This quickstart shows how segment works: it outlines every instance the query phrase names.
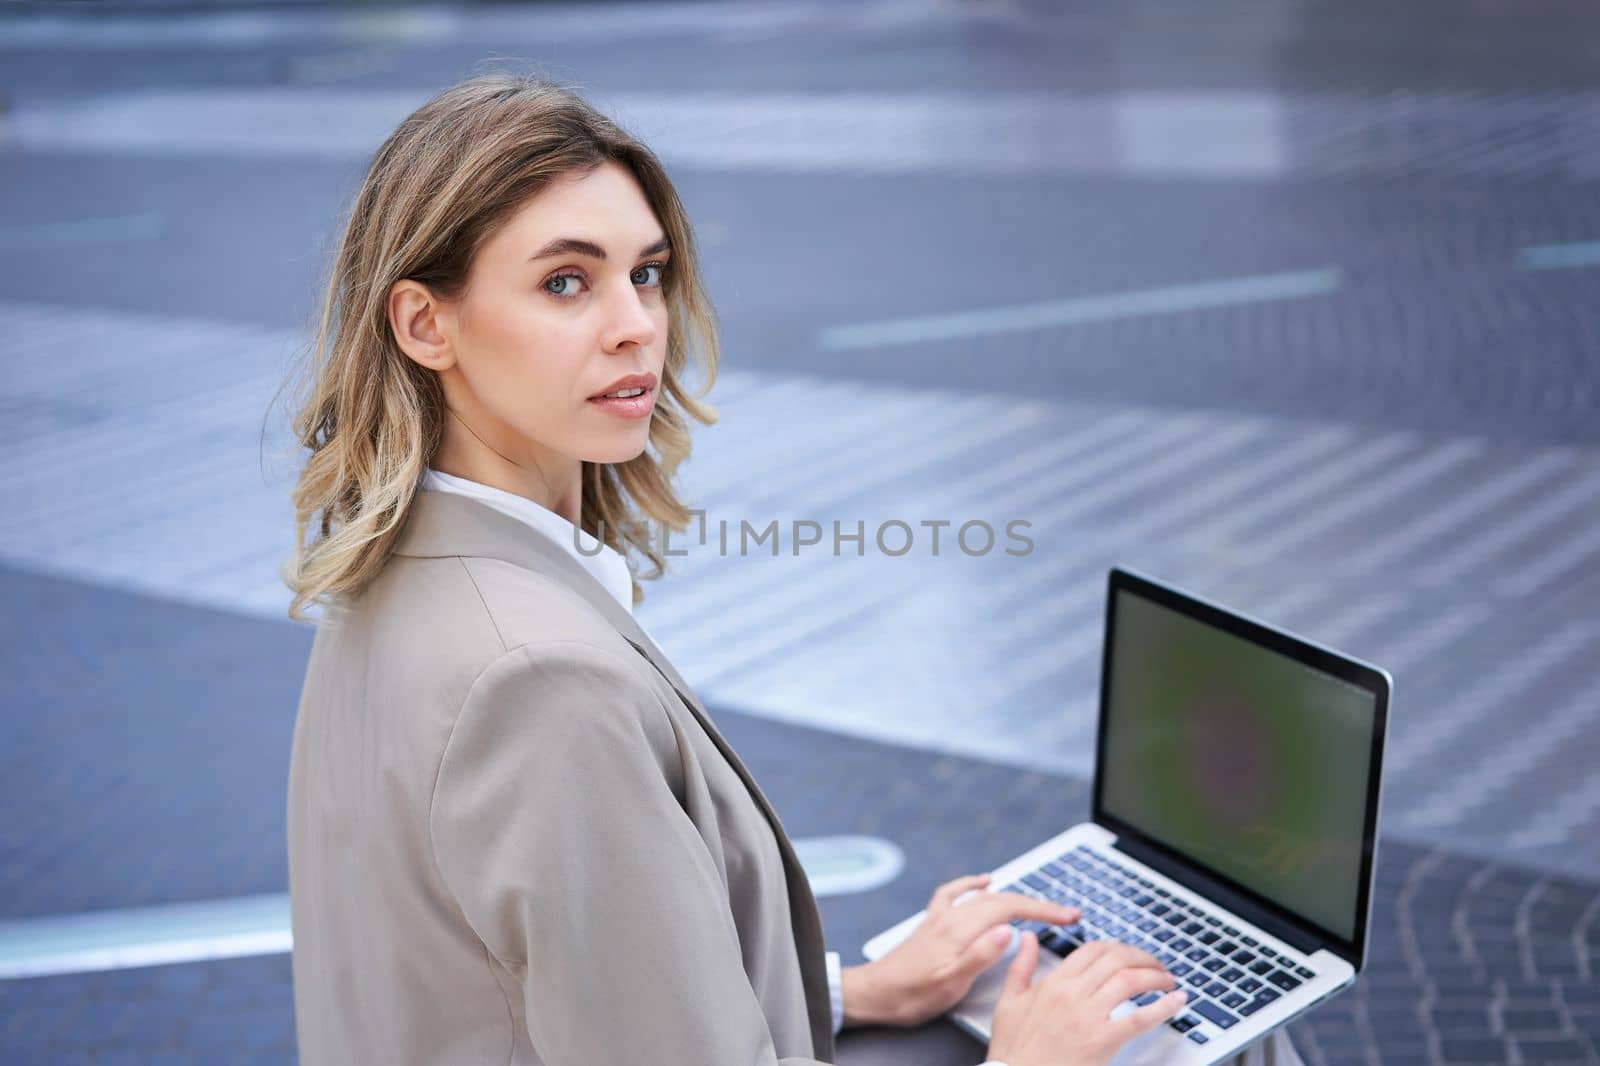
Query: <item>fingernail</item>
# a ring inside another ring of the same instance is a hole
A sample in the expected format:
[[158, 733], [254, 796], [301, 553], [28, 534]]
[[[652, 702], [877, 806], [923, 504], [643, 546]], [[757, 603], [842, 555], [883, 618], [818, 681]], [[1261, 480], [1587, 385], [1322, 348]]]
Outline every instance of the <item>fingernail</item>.
[[1180, 1002], [1186, 1002], [1188, 997], [1186, 990], [1179, 989], [1170, 993]]
[[1009, 942], [1012, 935], [1013, 931], [1010, 927], [1002, 927], [994, 930], [991, 934], [991, 938], [994, 942], [1003, 944]]

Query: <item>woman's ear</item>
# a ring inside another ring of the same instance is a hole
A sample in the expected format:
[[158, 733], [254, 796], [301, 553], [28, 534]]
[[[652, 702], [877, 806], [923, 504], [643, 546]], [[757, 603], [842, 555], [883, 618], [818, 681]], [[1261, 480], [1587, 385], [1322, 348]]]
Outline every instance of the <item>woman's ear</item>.
[[425, 286], [411, 279], [401, 279], [390, 288], [387, 306], [390, 327], [398, 345], [407, 356], [424, 367], [437, 371], [446, 370], [456, 363], [455, 353], [444, 328], [448, 312]]

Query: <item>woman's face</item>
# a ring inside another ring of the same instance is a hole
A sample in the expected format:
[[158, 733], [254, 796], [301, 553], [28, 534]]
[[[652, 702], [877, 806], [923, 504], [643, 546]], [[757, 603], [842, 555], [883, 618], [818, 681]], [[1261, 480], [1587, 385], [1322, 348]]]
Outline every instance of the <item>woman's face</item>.
[[[662, 284], [668, 258], [664, 232], [632, 174], [611, 161], [590, 173], [560, 177], [525, 204], [480, 249], [470, 269], [466, 293], [451, 310], [454, 365], [471, 393], [472, 427], [498, 449], [502, 443], [516, 450], [507, 456], [542, 467], [562, 459], [607, 463], [628, 461], [645, 450], [668, 340], [668, 312]], [[647, 377], [646, 392], [632, 400], [602, 402], [594, 399], [631, 374]]]

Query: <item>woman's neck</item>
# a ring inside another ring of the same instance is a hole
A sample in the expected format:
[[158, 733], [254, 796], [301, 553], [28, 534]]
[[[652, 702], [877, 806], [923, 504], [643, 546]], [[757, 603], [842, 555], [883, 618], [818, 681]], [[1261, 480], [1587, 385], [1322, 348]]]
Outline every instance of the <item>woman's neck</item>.
[[429, 465], [435, 470], [500, 489], [533, 501], [581, 528], [582, 463], [571, 458], [550, 455], [539, 460], [516, 461], [494, 448], [452, 411], [448, 415], [439, 447]]

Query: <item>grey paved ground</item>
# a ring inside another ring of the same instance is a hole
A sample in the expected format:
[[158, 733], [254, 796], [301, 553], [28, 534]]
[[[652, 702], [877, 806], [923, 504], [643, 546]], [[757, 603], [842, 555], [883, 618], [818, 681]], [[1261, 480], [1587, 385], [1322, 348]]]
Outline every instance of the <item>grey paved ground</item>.
[[[684, 482], [713, 521], [865, 523], [865, 556], [724, 556], [695, 545], [639, 615], [724, 719], [796, 833], [875, 832], [901, 843], [914, 865], [885, 890], [824, 903], [831, 935], [848, 952], [947, 876], [1000, 859], [1078, 812], [1089, 762], [1103, 569], [1126, 562], [1379, 662], [1395, 672], [1378, 953], [1364, 982], [1296, 1033], [1318, 1061], [1594, 1061], [1600, 818], [1600, 575], [1600, 140], [1592, 10], [1565, 3], [1126, 4], [1113, 7], [1014, 2], [353, 6], [139, 3], [0, 8], [0, 580], [0, 920], [282, 891], [281, 787], [307, 632], [279, 621], [288, 598], [273, 574], [289, 538], [281, 423], [261, 417], [299, 344], [339, 213], [375, 143], [411, 106], [490, 59], [524, 57], [583, 88], [658, 146], [680, 183], [700, 233], [726, 335], [720, 425], [703, 433]], [[0, 983], [0, 1059], [143, 1061], [161, 1047], [205, 1061], [284, 1060], [291, 1027], [282, 957]], [[888, 520], [1029, 520], [1037, 550], [1023, 558], [877, 551], [872, 531]], [[859, 794], [846, 786], [885, 766], [893, 787]]]

